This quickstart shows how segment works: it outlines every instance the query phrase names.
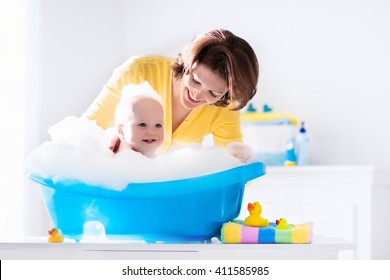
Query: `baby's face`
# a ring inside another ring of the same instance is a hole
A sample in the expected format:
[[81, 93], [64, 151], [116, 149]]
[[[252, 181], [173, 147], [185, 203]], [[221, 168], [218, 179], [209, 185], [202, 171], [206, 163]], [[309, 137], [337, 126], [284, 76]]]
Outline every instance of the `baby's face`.
[[134, 101], [132, 107], [133, 114], [129, 121], [124, 124], [122, 128], [123, 132], [123, 137], [132, 149], [148, 157], [153, 157], [158, 149], [164, 141], [164, 130], [163, 123], [164, 113], [161, 104], [157, 101], [151, 98], [142, 98]]

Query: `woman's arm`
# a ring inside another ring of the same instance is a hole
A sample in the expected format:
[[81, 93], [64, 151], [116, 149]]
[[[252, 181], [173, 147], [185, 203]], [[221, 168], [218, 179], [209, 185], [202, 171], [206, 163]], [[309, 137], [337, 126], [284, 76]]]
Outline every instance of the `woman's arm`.
[[240, 116], [239, 111], [225, 111], [221, 120], [218, 126], [214, 129], [213, 133], [214, 143], [220, 146], [224, 146], [231, 155], [239, 159], [241, 162], [245, 163], [253, 158], [253, 153], [252, 148], [242, 142], [242, 135], [240, 123]]
[[105, 129], [106, 129], [114, 125], [114, 120], [115, 110], [121, 96], [121, 91], [126, 84], [133, 83], [139, 83], [144, 81], [142, 73], [142, 65], [138, 61], [138, 57], [132, 57], [119, 67], [114, 70], [112, 75], [99, 94], [83, 115], [91, 120], [95, 120], [98, 125]]
[[218, 113], [215, 118], [212, 133], [214, 142], [216, 145], [226, 147], [229, 143], [236, 142], [242, 142], [242, 135], [240, 121], [240, 116], [239, 111], [232, 111], [224, 108], [220, 108]]

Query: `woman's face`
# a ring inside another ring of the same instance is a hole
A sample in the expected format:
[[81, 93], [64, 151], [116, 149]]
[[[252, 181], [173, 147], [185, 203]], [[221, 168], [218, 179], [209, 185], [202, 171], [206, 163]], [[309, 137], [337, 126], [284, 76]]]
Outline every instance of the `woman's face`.
[[217, 73], [213, 71], [208, 67], [203, 64], [195, 63], [189, 71], [183, 75], [181, 82], [180, 92], [180, 96], [181, 102], [184, 107], [188, 109], [192, 109], [198, 106], [205, 104], [213, 104], [222, 98], [226, 94], [228, 90], [228, 86], [224, 79]]

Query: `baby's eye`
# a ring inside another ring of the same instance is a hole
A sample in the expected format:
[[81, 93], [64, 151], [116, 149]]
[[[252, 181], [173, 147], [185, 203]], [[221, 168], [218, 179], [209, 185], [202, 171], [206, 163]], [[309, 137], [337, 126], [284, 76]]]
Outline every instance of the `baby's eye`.
[[157, 124], [156, 125], [157, 128], [162, 128], [163, 126], [163, 125], [159, 123]]
[[147, 126], [146, 123], [139, 123], [138, 126], [141, 127], [146, 127]]

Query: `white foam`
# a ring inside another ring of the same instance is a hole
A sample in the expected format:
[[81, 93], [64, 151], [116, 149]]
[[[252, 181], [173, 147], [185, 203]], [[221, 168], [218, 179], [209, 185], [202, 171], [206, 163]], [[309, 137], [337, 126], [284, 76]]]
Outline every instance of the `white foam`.
[[193, 144], [183, 147], [173, 149], [155, 158], [149, 158], [131, 150], [124, 150], [117, 154], [113, 154], [109, 149], [107, 133], [94, 122], [82, 117], [69, 116], [48, 129], [52, 141], [43, 142], [38, 148], [31, 152], [26, 161], [26, 169], [44, 178], [50, 178], [54, 181], [67, 180], [77, 180], [93, 186], [97, 185], [108, 188], [120, 190], [126, 187], [129, 183], [148, 182], [157, 182], [175, 180], [195, 177], [218, 172], [242, 165], [239, 159], [232, 156], [224, 149], [216, 146], [204, 147], [200, 144]]

